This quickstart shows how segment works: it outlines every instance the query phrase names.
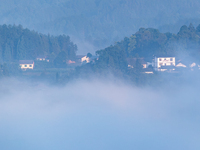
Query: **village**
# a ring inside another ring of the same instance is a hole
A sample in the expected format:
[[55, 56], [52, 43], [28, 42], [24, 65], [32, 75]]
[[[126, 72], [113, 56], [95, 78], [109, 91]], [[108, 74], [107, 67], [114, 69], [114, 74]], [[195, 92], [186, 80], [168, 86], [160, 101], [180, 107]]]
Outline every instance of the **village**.
[[[138, 60], [138, 61], [142, 66], [142, 72], [146, 74], [154, 74], [154, 72], [162, 72], [173, 73], [177, 73], [181, 71], [192, 71], [198, 69], [200, 69], [200, 65], [195, 62], [191, 61], [185, 61], [172, 56], [154, 56], [151, 62], [149, 62], [145, 61], [145, 58], [127, 58], [128, 67], [129, 69], [133, 69], [136, 65], [136, 61]], [[99, 60], [98, 56], [77, 55], [76, 58], [76, 60], [65, 60], [67, 61], [63, 63], [65, 63], [67, 67], [64, 69], [74, 69], [75, 67], [83, 65], [89, 63], [96, 63], [94, 62]], [[42, 64], [43, 63], [50, 63], [50, 61], [48, 57], [44, 56], [39, 56], [34, 60], [19, 60], [19, 65], [21, 70], [25, 72], [28, 71], [36, 71], [38, 70], [35, 66], [36, 63]], [[57, 68], [58, 69], [55, 71], [63, 70], [63, 68]], [[47, 70], [48, 70], [48, 68], [44, 68]], [[51, 69], [49, 70], [52, 70], [52, 67]], [[55, 70], [56, 68], [53, 68]]]

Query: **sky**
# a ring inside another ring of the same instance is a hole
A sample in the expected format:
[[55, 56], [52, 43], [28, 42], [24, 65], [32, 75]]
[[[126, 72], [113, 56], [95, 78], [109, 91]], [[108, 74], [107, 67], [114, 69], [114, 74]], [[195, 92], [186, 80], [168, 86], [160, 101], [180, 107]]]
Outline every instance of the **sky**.
[[182, 85], [182, 86], [172, 84], [170, 85], [155, 88], [151, 87], [135, 87], [120, 80], [106, 79], [81, 80], [74, 81], [64, 86], [50, 86], [45, 83], [34, 83], [20, 79], [9, 78], [0, 81], [0, 89], [1, 93], [0, 104], [0, 150], [33, 150], [35, 149], [42, 150], [46, 149], [51, 150], [62, 150], [66, 149], [75, 150], [83, 149], [92, 150], [108, 150], [113, 149], [120, 150], [124, 149], [157, 150], [180, 149], [187, 150], [191, 149], [196, 150], [200, 148], [199, 139], [200, 139], [199, 128], [200, 123], [199, 110], [199, 94], [197, 84]]

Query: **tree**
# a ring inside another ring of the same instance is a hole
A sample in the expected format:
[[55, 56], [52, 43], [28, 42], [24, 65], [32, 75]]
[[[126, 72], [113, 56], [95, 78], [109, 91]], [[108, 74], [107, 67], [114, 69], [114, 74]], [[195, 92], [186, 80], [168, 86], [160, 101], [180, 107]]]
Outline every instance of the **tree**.
[[92, 54], [91, 53], [87, 53], [87, 57], [91, 58], [92, 56]]
[[54, 63], [55, 67], [61, 68], [66, 67], [66, 64], [67, 54], [63, 51], [62, 50], [54, 60]]

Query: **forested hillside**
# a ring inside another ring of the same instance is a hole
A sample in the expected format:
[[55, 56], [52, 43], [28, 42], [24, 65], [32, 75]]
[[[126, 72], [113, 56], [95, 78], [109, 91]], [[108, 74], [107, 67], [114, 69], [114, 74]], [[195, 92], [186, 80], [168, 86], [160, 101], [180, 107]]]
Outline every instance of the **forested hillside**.
[[[130, 79], [135, 82], [143, 82], [147, 80], [152, 75], [146, 75], [142, 73], [142, 64], [138, 61], [142, 58], [151, 63], [154, 57], [159, 55], [164, 56], [172, 56], [177, 58], [175, 59], [181, 59], [185, 61], [191, 60], [193, 62], [200, 64], [200, 24], [195, 28], [191, 23], [189, 26], [183, 25], [177, 34], [173, 34], [169, 32], [167, 33], [161, 33], [158, 29], [148, 28], [140, 28], [138, 32], [129, 37], [125, 37], [122, 41], [116, 43], [102, 50], [96, 51], [96, 54], [100, 57], [96, 61], [89, 64], [84, 65], [80, 67], [77, 67], [75, 75], [88, 77], [91, 74], [101, 74], [99, 75], [111, 73], [116, 76]], [[128, 64], [127, 59], [136, 59], [135, 66], [132, 68], [128, 68]]]
[[[150, 0], [89, 0], [38, 0], [2, 0], [0, 3], [0, 18], [1, 16], [0, 24], [21, 24], [25, 27], [44, 33], [50, 33], [56, 35], [63, 34], [69, 35], [75, 39], [80, 39], [96, 46], [102, 48], [111, 44], [116, 41], [118, 41], [124, 37], [129, 36], [137, 31], [141, 27], [147, 28], [151, 27], [156, 28], [160, 27], [161, 31], [167, 31], [175, 33], [178, 32], [178, 28], [183, 24], [191, 22], [196, 26], [200, 23], [199, 16], [200, 0]], [[81, 44], [80, 49], [83, 47]]]
[[3, 26], [0, 26], [0, 59], [1, 63], [4, 62], [12, 62], [20, 60], [30, 59], [34, 59], [38, 56], [41, 55], [48, 56], [53, 59], [61, 52], [64, 52], [66, 56], [66, 59], [69, 59], [74, 60], [76, 55], [77, 47], [74, 43], [70, 41], [70, 37], [65, 35], [55, 36], [40, 34], [34, 31], [30, 31], [29, 29], [25, 29], [24, 30], [22, 26], [1, 25]]
[[[109, 53], [114, 50], [123, 52], [123, 56], [124, 54], [127, 58], [130, 57], [137, 57], [135, 56], [147, 58], [145, 59], [150, 60], [156, 55], [166, 55], [177, 56], [181, 54], [182, 53], [186, 53], [190, 56], [194, 58], [200, 58], [200, 26], [199, 24], [196, 28], [191, 24], [188, 26], [184, 25], [182, 26], [177, 34], [174, 34], [169, 32], [165, 33], [161, 33], [158, 29], [150, 28], [140, 28], [139, 31], [129, 37], [125, 37], [124, 40], [115, 43], [114, 45], [100, 51], [97, 51], [97, 54], [104, 55], [106, 50]], [[110, 54], [110, 56], [116, 56], [111, 54]]]

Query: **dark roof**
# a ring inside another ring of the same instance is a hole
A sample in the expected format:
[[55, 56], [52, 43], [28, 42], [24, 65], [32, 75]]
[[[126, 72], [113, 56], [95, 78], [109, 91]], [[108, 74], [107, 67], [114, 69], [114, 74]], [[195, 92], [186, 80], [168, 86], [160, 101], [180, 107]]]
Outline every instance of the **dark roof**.
[[19, 60], [19, 64], [33, 64], [35, 62], [32, 60]]

